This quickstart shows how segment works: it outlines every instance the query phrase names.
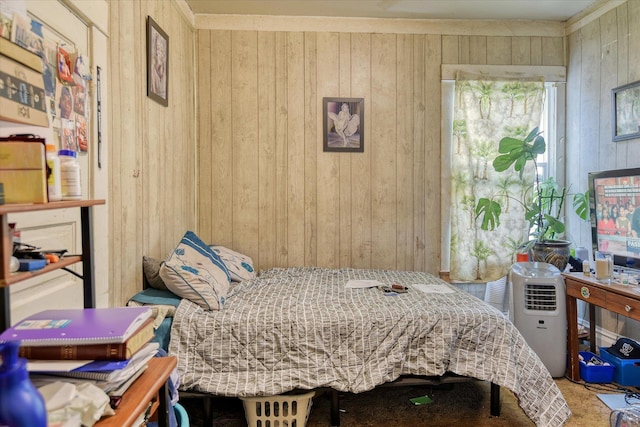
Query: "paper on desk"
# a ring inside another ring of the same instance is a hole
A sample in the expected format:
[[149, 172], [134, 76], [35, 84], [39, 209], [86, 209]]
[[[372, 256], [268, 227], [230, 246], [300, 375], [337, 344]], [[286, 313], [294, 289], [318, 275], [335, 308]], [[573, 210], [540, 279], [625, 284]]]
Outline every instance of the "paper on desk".
[[410, 286], [425, 293], [445, 294], [454, 293], [455, 291], [448, 286], [443, 284], [414, 284]]
[[384, 284], [376, 280], [358, 280], [352, 279], [354, 280], [349, 280], [346, 284], [345, 288], [357, 289], [370, 288], [380, 286], [384, 286]]

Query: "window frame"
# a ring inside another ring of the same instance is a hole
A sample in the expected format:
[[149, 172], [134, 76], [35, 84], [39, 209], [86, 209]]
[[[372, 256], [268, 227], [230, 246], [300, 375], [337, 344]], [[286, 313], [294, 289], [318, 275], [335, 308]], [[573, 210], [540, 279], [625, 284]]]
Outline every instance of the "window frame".
[[[446, 274], [450, 271], [450, 248], [451, 234], [450, 211], [451, 162], [453, 138], [453, 124], [455, 85], [455, 76], [458, 71], [467, 72], [474, 72], [491, 76], [515, 77], [513, 67], [495, 66], [484, 66], [486, 67], [457, 65], [458, 66], [443, 66], [441, 85], [441, 150], [442, 156], [441, 171], [441, 228], [442, 232], [440, 272]], [[516, 67], [523, 78], [529, 76], [543, 76], [545, 80], [545, 100], [541, 126], [544, 133], [547, 144], [545, 168], [547, 176], [553, 176], [560, 185], [565, 185], [566, 177], [565, 135], [566, 121], [566, 67], [542, 67]]]

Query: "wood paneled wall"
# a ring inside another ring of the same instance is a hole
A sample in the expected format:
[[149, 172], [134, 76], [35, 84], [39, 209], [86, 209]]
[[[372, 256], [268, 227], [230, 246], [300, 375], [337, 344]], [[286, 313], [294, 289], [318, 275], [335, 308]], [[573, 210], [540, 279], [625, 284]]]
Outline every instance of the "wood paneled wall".
[[[187, 229], [196, 229], [195, 173], [196, 142], [195, 127], [195, 77], [194, 30], [179, 11], [174, 1], [109, 1], [110, 25], [110, 70], [105, 76], [110, 82], [110, 143], [108, 147], [110, 170], [110, 187], [108, 200], [110, 224], [111, 284], [110, 289], [111, 305], [122, 305], [141, 288], [143, 254], [164, 259]], [[146, 17], [150, 15], [169, 36], [169, 104], [166, 108], [146, 96]]]
[[[565, 50], [563, 37], [324, 32], [201, 29], [197, 31], [198, 141], [198, 230], [203, 239], [250, 255], [259, 269], [277, 266], [306, 266], [405, 269], [437, 273], [440, 268], [441, 231], [440, 210], [441, 154], [440, 146], [441, 98], [440, 64], [564, 65]], [[322, 98], [335, 96], [365, 98], [364, 153], [332, 153], [322, 151]]]
[[[569, 50], [567, 93], [567, 180], [574, 191], [585, 191], [588, 187], [587, 174], [591, 171], [640, 167], [640, 138], [612, 143], [611, 89], [629, 83], [640, 80], [640, 1], [632, 0], [606, 13], [570, 34], [568, 38]], [[629, 320], [625, 321], [603, 310], [598, 324], [615, 333], [631, 336], [640, 337], [640, 324]], [[567, 222], [573, 241], [586, 247], [591, 248], [591, 226], [570, 216]]]

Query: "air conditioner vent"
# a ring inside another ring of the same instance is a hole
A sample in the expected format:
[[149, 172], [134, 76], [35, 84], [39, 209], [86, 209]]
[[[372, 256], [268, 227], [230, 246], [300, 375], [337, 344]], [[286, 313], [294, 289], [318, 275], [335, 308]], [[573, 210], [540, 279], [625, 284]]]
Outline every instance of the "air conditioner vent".
[[557, 309], [556, 288], [554, 285], [535, 284], [525, 284], [524, 295], [525, 308], [530, 310], [545, 311], [554, 311]]

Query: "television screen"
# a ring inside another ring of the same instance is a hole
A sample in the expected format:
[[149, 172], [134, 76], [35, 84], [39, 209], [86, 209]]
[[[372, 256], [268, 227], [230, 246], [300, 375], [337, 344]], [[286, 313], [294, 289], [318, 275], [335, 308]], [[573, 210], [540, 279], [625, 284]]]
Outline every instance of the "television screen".
[[589, 173], [590, 200], [593, 250], [608, 252], [614, 254], [614, 263], [617, 267], [640, 269], [640, 168], [634, 168], [595, 172]]

